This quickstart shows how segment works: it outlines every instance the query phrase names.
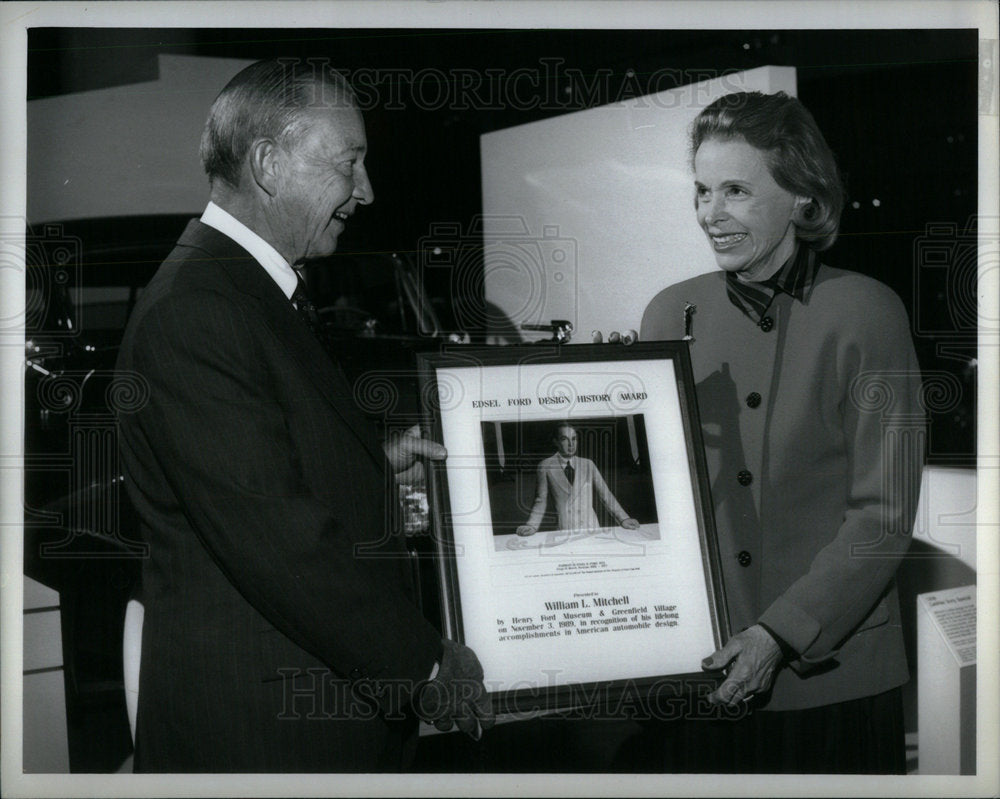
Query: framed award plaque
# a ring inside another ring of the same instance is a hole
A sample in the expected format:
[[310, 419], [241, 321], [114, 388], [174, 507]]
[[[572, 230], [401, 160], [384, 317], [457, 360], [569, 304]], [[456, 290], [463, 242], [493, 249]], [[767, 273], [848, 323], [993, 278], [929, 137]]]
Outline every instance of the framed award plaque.
[[447, 447], [447, 460], [433, 464], [428, 481], [446, 636], [472, 647], [483, 664], [486, 684], [499, 715], [604, 705], [630, 697], [663, 705], [713, 681], [699, 664], [728, 638], [727, 615], [687, 344], [681, 341], [640, 343], [629, 346], [594, 345], [461, 348], [418, 356], [425, 431]]

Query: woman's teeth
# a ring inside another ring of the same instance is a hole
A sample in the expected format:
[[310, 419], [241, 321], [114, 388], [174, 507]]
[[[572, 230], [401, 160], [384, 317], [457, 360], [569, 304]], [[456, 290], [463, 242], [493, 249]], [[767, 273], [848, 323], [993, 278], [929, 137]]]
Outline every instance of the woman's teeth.
[[714, 245], [718, 248], [725, 248], [733, 246], [739, 243], [746, 237], [746, 233], [732, 233], [734, 234], [712, 235], [711, 237]]

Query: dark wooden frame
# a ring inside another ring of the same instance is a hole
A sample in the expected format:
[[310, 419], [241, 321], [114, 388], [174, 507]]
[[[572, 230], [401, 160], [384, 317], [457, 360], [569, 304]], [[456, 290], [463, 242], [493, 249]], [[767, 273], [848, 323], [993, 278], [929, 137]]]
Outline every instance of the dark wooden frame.
[[[534, 345], [503, 347], [457, 347], [417, 354], [423, 433], [441, 442], [442, 438], [442, 418], [437, 396], [437, 369], [536, 364], [559, 364], [587, 362], [612, 364], [660, 358], [673, 363], [695, 500], [702, 563], [710, 589], [708, 599], [716, 647], [720, 646], [731, 636], [707, 470], [687, 341], [638, 342], [629, 346], [603, 345]], [[623, 702], [639, 702], [645, 712], [658, 712], [641, 703], [649, 702], [651, 692], [666, 687], [669, 701], [695, 694], [702, 696], [718, 684], [722, 674], [700, 672], [631, 679], [612, 679], [597, 683], [564, 685], [533, 690], [521, 689], [491, 694], [497, 714], [520, 715], [585, 708], [595, 712], [621, 706]], [[450, 502], [444, 472], [448, 464], [429, 463], [428, 484], [444, 636], [463, 643], [465, 638], [454, 537], [449, 521]]]

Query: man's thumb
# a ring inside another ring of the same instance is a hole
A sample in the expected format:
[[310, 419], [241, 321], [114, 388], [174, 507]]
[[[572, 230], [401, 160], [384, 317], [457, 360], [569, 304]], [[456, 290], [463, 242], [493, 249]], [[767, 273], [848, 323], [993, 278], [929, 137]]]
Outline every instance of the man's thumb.
[[717, 670], [722, 668], [728, 664], [732, 657], [728, 650], [728, 646], [716, 651], [709, 656], [703, 659], [701, 665], [704, 670]]

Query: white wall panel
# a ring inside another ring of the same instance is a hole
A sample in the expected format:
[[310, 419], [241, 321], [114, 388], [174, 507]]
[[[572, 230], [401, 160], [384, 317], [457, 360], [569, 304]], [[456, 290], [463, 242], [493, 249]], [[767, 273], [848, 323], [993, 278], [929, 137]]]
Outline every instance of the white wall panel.
[[[589, 342], [591, 330], [638, 329], [644, 307], [656, 292], [670, 284], [716, 268], [714, 258], [695, 219], [687, 139], [688, 128], [701, 109], [724, 94], [745, 90], [797, 92], [793, 67], [764, 67], [654, 94], [489, 133], [481, 136], [486, 298], [516, 325], [566, 319], [575, 324], [575, 342]], [[528, 340], [545, 334], [528, 334]]]

